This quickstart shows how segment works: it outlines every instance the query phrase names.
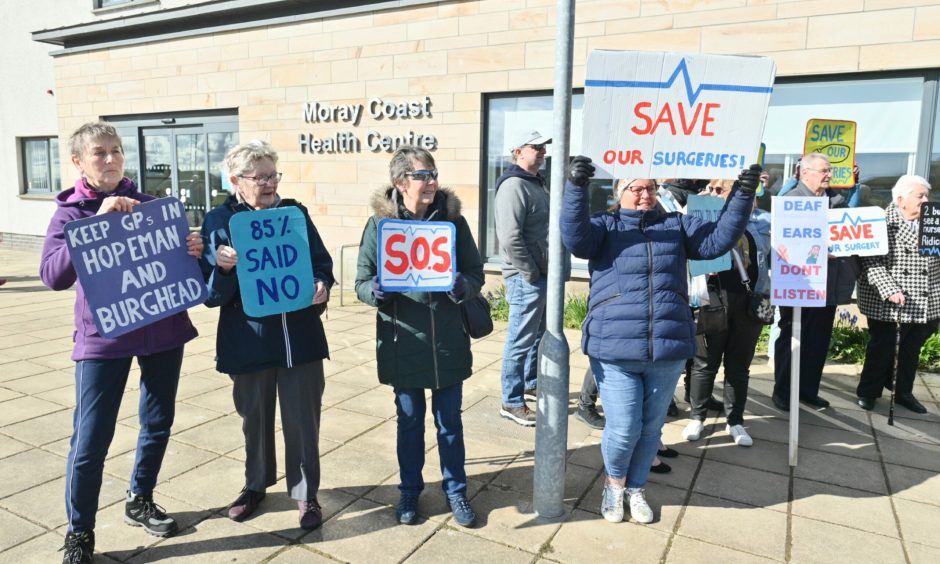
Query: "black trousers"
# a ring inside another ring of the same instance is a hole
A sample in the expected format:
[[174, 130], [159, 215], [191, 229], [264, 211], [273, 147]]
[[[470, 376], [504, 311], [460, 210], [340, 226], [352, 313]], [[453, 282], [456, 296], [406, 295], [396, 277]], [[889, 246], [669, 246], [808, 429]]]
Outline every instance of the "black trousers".
[[724, 404], [728, 425], [742, 425], [749, 381], [749, 369], [763, 325], [752, 319], [747, 311], [749, 300], [747, 294], [727, 292], [728, 302], [727, 306], [728, 326], [726, 331], [698, 335], [696, 355], [693, 359], [690, 382], [691, 418], [703, 421], [707, 418], [707, 406], [713, 390], [718, 368], [724, 363]]
[[598, 388], [592, 371], [590, 367], [588, 367], [585, 373], [579, 398], [579, 407], [585, 409], [595, 406], [598, 398]]
[[[801, 308], [800, 379], [800, 398], [814, 398], [818, 396], [820, 382], [828, 351], [834, 321], [836, 305], [817, 308]], [[785, 401], [789, 401], [791, 364], [791, 345], [793, 314], [793, 307], [780, 307], [780, 333], [775, 345], [775, 381], [774, 394]]]
[[[868, 319], [870, 339], [863, 368], [857, 390], [858, 397], [871, 398], [881, 397], [883, 389], [890, 384], [894, 369], [897, 328], [896, 323]], [[907, 394], [912, 392], [915, 375], [919, 362], [919, 353], [925, 341], [937, 330], [940, 320], [932, 320], [925, 324], [913, 323], [902, 323], [900, 327], [901, 335], [898, 360], [898, 371], [895, 388], [897, 394]]]

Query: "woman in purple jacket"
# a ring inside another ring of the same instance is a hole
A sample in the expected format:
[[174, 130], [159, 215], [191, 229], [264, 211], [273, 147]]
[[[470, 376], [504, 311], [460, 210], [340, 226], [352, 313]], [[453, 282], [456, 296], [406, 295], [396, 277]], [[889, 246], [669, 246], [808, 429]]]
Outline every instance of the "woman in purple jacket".
[[[185, 311], [114, 338], [105, 338], [98, 333], [84, 291], [69, 257], [64, 230], [67, 222], [105, 213], [126, 213], [154, 197], [138, 192], [135, 184], [124, 176], [124, 156], [121, 140], [112, 124], [95, 122], [81, 126], [70, 138], [71, 160], [81, 175], [72, 188], [62, 191], [56, 198], [57, 207], [47, 231], [40, 266], [41, 280], [52, 290], [65, 290], [76, 284], [74, 348], [72, 358], [76, 363], [76, 401], [70, 450], [67, 461], [65, 498], [68, 526], [64, 547], [64, 563], [91, 563], [93, 558], [95, 520], [105, 458], [114, 433], [119, 409], [132, 361], [135, 355], [140, 368], [139, 435], [134, 467], [126, 499], [124, 521], [131, 526], [140, 526], [154, 536], [168, 536], [177, 531], [177, 523], [154, 503], [152, 494], [168, 443], [175, 412], [175, 399], [185, 343], [198, 335]], [[187, 236], [188, 254], [198, 258], [204, 246], [198, 233]]]

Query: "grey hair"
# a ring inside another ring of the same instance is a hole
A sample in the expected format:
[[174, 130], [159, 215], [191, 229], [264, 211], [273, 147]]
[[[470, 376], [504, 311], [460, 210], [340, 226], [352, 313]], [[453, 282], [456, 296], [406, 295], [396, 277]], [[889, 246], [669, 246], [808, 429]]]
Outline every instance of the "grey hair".
[[123, 153], [123, 145], [120, 136], [117, 132], [113, 124], [102, 121], [85, 123], [72, 133], [69, 139], [70, 152], [73, 157], [81, 158], [88, 142], [95, 139], [110, 138], [116, 139]]
[[800, 160], [800, 168], [808, 168], [806, 165], [812, 160], [823, 160], [831, 164], [829, 158], [825, 155], [821, 153], [817, 152], [813, 152], [803, 156]]
[[414, 172], [414, 160], [421, 161], [434, 168], [437, 168], [433, 156], [425, 149], [409, 145], [403, 145], [398, 148], [393, 155], [389, 164], [389, 170], [390, 180], [393, 186], [397, 186], [397, 183], [406, 179], [407, 173]]
[[257, 162], [265, 158], [270, 159], [275, 166], [278, 160], [278, 156], [271, 144], [263, 140], [255, 139], [234, 147], [227, 152], [224, 158], [225, 167], [229, 175], [238, 176], [252, 170]]
[[916, 186], [923, 186], [929, 191], [932, 187], [925, 178], [917, 175], [901, 175], [898, 179], [892, 189], [892, 198], [895, 199], [907, 196]]

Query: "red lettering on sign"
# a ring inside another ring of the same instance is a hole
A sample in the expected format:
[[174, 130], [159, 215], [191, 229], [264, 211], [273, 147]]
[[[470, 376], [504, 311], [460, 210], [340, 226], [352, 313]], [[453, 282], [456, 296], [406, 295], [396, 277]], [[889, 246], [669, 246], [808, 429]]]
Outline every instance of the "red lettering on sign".
[[844, 225], [833, 225], [830, 227], [831, 241], [840, 241], [844, 239], [870, 239], [874, 238], [871, 224], [863, 224], [854, 226]]
[[608, 150], [603, 154], [603, 159], [606, 164], [613, 164], [615, 160], [621, 164], [631, 164], [635, 163], [639, 164], [643, 164], [642, 153], [640, 150], [635, 150], [631, 151], [627, 150], [620, 150], [616, 151], [612, 150]]
[[384, 264], [384, 268], [393, 274], [398, 275], [402, 274], [408, 269], [408, 257], [405, 253], [394, 248], [395, 244], [406, 242], [406, 237], [402, 234], [396, 234], [391, 236], [386, 240], [385, 249], [385, 254], [392, 259], [399, 260], [398, 264], [393, 264], [391, 260], [386, 260]]
[[432, 266], [432, 270], [439, 272], [446, 272], [450, 270], [451, 264], [451, 258], [447, 248], [442, 249], [441, 247], [447, 244], [447, 238], [441, 237], [436, 239], [432, 245], [432, 252], [434, 256], [442, 260]]
[[[430, 249], [427, 240], [423, 238], [418, 238], [413, 241], [410, 256], [414, 268], [421, 270], [426, 268], [430, 259]], [[418, 256], [419, 247], [422, 250], [420, 259]]]
[[[689, 136], [696, 133], [696, 128], [700, 123], [699, 133], [703, 136], [715, 136], [714, 131], [708, 129], [708, 125], [716, 121], [712, 111], [720, 108], [720, 104], [714, 103], [705, 103], [703, 112], [701, 103], [695, 105], [694, 110], [686, 107], [683, 103], [678, 102], [676, 111], [679, 117], [679, 124], [683, 135]], [[640, 127], [636, 126], [631, 127], [631, 131], [638, 135], [655, 135], [659, 126], [664, 124], [669, 127], [672, 135], [678, 134], [672, 106], [668, 102], [664, 104], [655, 120], [648, 114], [642, 112], [652, 107], [651, 102], [640, 102], [634, 106], [634, 115], [643, 121]]]

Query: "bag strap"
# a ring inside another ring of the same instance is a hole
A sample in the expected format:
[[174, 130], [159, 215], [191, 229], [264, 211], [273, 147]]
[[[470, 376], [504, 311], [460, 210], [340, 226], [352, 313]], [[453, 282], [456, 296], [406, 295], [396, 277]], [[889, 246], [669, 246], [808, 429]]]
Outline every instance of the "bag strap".
[[748, 296], [752, 296], [752, 290], [750, 284], [750, 280], [742, 258], [736, 245], [731, 251], [732, 259], [741, 279], [741, 281], [744, 286]]

